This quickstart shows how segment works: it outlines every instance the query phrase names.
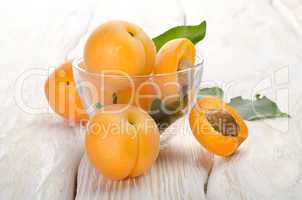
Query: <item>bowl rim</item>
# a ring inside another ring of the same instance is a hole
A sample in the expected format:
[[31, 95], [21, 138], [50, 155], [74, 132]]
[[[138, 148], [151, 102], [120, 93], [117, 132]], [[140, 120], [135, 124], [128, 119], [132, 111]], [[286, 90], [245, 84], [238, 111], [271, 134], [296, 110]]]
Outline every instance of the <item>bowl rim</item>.
[[86, 70], [81, 67], [80, 68], [80, 64], [84, 62], [82, 57], [79, 57], [72, 60], [72, 68], [80, 71], [86, 74], [94, 76], [102, 76], [116, 78], [125, 78], [125, 76], [133, 78], [148, 78], [153, 77], [166, 76], [175, 75], [191, 71], [195, 70], [202, 69], [204, 64], [204, 59], [205, 58], [196, 56], [197, 64], [189, 68], [187, 68], [174, 72], [165, 73], [157, 74], [152, 73], [147, 75], [130, 75], [124, 72], [126, 74], [124, 75], [112, 74], [105, 74], [101, 72], [99, 73], [91, 72]]

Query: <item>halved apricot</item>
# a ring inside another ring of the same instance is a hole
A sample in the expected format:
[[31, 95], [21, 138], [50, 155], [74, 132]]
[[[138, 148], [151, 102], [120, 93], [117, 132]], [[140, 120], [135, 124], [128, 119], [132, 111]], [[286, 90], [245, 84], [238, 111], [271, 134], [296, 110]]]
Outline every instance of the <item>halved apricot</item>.
[[188, 39], [184, 38], [179, 38], [177, 39], [171, 40], [164, 45], [157, 54], [155, 66], [154, 70], [155, 74], [171, 73], [176, 72], [189, 66], [189, 67], [194, 65], [195, 61], [196, 52], [194, 44]]
[[194, 135], [201, 145], [211, 152], [217, 155], [223, 156], [227, 156], [232, 155], [243, 141], [247, 138], [248, 134], [248, 129], [244, 121], [236, 111], [231, 106], [224, 102], [220, 99], [215, 97], [204, 97], [199, 100], [190, 113], [189, 119], [191, 128]]
[[185, 86], [186, 88], [186, 83], [180, 81], [180, 76], [185, 76], [177, 73], [178, 71], [194, 65], [195, 61], [196, 52], [194, 44], [189, 40], [185, 38], [179, 38], [170, 41], [165, 44], [160, 50], [157, 55], [154, 69], [154, 73], [159, 75], [155, 77], [155, 81], [160, 87], [163, 98], [162, 100], [167, 104], [169, 104], [179, 100], [182, 91]]

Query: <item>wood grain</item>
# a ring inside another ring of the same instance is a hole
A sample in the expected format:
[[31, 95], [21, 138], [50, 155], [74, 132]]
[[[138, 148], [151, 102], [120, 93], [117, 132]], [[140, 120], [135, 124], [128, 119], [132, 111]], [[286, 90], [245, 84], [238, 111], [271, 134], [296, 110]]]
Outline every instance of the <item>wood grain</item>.
[[[253, 122], [248, 123], [250, 134], [248, 139], [232, 157], [226, 159], [217, 157], [214, 160], [214, 164], [211, 175], [209, 179], [208, 188], [207, 199], [212, 200], [222, 199], [227, 200], [251, 200], [258, 199], [265, 200], [302, 199], [302, 155], [301, 130], [297, 129], [296, 123], [294, 119], [277, 119], [270, 121], [275, 124], [271, 127], [267, 120], [263, 121]], [[276, 128], [281, 124], [285, 125], [280, 129]], [[286, 125], [288, 120], [289, 125]]]
[[210, 155], [203, 150], [195, 140], [190, 131], [188, 125], [184, 120], [180, 120], [168, 130], [172, 133], [177, 134], [164, 149], [162, 149], [158, 158], [151, 170], [141, 177], [114, 182], [105, 178], [97, 173], [90, 164], [85, 155], [83, 158], [79, 168], [78, 177], [77, 200], [92, 200], [96, 199], [117, 200], [121, 199], [138, 200], [145, 199], [143, 200], [153, 199], [162, 200], [171, 199], [175, 200], [180, 199], [205, 199], [204, 187], [207, 180], [208, 174], [212, 164], [212, 159]]

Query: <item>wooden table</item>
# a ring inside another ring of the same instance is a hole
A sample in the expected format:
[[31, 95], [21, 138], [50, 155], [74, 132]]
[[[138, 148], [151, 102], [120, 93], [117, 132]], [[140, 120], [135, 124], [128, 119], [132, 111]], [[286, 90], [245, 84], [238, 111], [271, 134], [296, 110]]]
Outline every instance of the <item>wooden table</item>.
[[79, 167], [77, 200], [90, 200], [97, 199], [116, 200], [120, 199], [139, 200], [143, 199], [148, 200], [156, 199], [161, 200], [174, 199], [172, 200], [191, 199], [205, 199], [205, 193], [207, 180], [209, 172], [213, 163], [212, 157], [209, 153], [205, 152], [197, 142], [191, 133], [187, 123], [181, 120], [171, 127], [171, 130], [175, 128], [179, 130], [177, 135], [161, 150], [158, 158], [151, 170], [144, 175], [137, 178], [124, 180], [125, 181], [111, 181], [98, 174], [93, 168], [85, 155], [83, 158]]
[[248, 126], [250, 130], [249, 136], [247, 140], [233, 156], [226, 158], [216, 157], [206, 152], [196, 141], [192, 135], [187, 124], [182, 120], [175, 123], [177, 134], [164, 149], [162, 149], [158, 158], [151, 170], [141, 177], [116, 182], [108, 180], [96, 172], [90, 164], [85, 155], [83, 158], [79, 168], [78, 175], [77, 200], [92, 200], [96, 199], [115, 200], [138, 200], [142, 199], [147, 200], [159, 199], [160, 200], [191, 199], [195, 200], [200, 199], [221, 200], [227, 199], [231, 200], [260, 199], [268, 200], [273, 199], [301, 199], [302, 195], [301, 187], [302, 185], [302, 139], [301, 132], [296, 119], [278, 119], [271, 121], [249, 122]]

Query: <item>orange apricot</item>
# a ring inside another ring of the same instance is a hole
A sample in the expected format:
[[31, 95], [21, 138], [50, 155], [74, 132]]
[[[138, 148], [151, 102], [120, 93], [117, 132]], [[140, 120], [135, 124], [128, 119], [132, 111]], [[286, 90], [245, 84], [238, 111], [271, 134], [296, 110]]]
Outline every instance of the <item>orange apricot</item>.
[[160, 89], [157, 84], [152, 80], [154, 79], [148, 79], [137, 87], [135, 92], [134, 101], [134, 105], [148, 112], [150, 111], [152, 103], [153, 103], [155, 99], [159, 99], [161, 98], [161, 94]]
[[170, 103], [179, 100], [182, 88], [186, 84], [187, 83], [182, 83], [184, 85], [180, 85], [179, 76], [184, 76], [183, 74], [181, 75], [177, 74], [177, 71], [181, 70], [188, 67], [192, 67], [195, 62], [195, 56], [196, 52], [194, 44], [188, 39], [184, 38], [179, 38], [170, 41], [165, 44], [160, 50], [157, 55], [154, 69], [154, 73], [159, 75], [155, 77], [155, 80], [160, 87], [165, 102]]
[[160, 50], [157, 55], [156, 62], [154, 69], [155, 74], [171, 73], [176, 72], [183, 69], [188, 66], [193, 66], [195, 62], [196, 51], [195, 48], [194, 44], [188, 39], [184, 38], [180, 38], [172, 40], [171, 40], [164, 45]]
[[144, 81], [142, 80], [137, 80], [137, 83], [132, 86], [128, 85], [130, 86], [126, 87], [125, 84], [123, 88], [120, 87], [101, 90], [96, 91], [94, 94], [98, 96], [98, 102], [102, 105], [121, 104], [125, 104], [134, 105], [148, 112], [150, 109], [152, 103], [156, 98], [160, 99], [161, 95], [160, 94], [160, 89], [152, 79], [148, 79]]
[[155, 46], [153, 42], [141, 28], [131, 23], [123, 21], [110, 21], [100, 26], [91, 34], [86, 43], [84, 51], [84, 57], [85, 67], [88, 71], [97, 73], [108, 70], [113, 72], [114, 70], [118, 75], [120, 71], [132, 76], [137, 75], [146, 75], [152, 73], [155, 60], [156, 52]]
[[189, 120], [191, 129], [195, 137], [199, 142], [202, 145], [209, 151], [217, 155], [222, 156], [229, 156], [233, 154], [243, 141], [247, 138], [248, 134], [248, 129], [244, 121], [236, 111], [231, 106], [224, 102], [220, 99], [215, 97], [204, 97], [199, 100], [190, 113]]
[[111, 179], [116, 180], [120, 180], [129, 177], [135, 177], [140, 175], [149, 170], [159, 154], [159, 131], [157, 126], [153, 119], [147, 113], [136, 107], [119, 104], [112, 105], [106, 106], [94, 115], [89, 123], [85, 143], [85, 147], [89, 160], [98, 172]]
[[88, 116], [84, 110], [83, 105], [79, 96], [74, 82], [72, 70], [72, 66], [71, 62], [66, 62], [54, 70], [54, 71], [49, 77], [45, 83], [44, 87], [44, 91], [50, 106], [55, 112], [64, 118], [70, 121], [77, 122], [88, 119]]

